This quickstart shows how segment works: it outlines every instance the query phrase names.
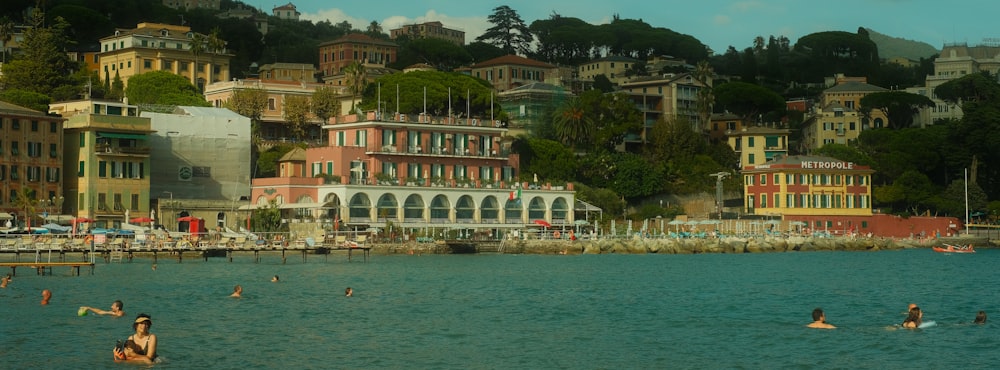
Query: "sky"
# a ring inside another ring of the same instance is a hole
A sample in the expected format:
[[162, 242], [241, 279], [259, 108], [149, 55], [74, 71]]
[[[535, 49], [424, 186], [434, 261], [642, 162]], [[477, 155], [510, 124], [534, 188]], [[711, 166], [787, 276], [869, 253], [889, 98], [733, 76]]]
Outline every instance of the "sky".
[[[440, 21], [447, 27], [465, 31], [468, 44], [492, 25], [486, 20], [496, 6], [506, 5], [515, 10], [528, 26], [533, 20], [549, 18], [553, 14], [577, 18], [592, 24], [608, 23], [614, 14], [627, 19], [641, 19], [654, 27], [662, 27], [695, 37], [720, 55], [731, 45], [740, 50], [750, 47], [755, 36], [787, 36], [793, 44], [802, 36], [821, 31], [839, 31], [856, 32], [859, 26], [890, 36], [925, 42], [938, 49], [947, 43], [981, 44], [987, 39], [1000, 44], [1000, 27], [993, 26], [1000, 2], [993, 0], [934, 1], [930, 0], [842, 0], [833, 2], [808, 0], [754, 0], [738, 1], [716, 0], [686, 1], [626, 0], [560, 0], [556, 1], [524, 0], [491, 1], [471, 0], [377, 1], [291, 0], [302, 14], [301, 19], [338, 23], [345, 20], [362, 30], [373, 20], [378, 21], [386, 32], [403, 25], [428, 21]], [[269, 13], [273, 7], [285, 4], [290, 0], [242, 0], [247, 4], [260, 8]]]

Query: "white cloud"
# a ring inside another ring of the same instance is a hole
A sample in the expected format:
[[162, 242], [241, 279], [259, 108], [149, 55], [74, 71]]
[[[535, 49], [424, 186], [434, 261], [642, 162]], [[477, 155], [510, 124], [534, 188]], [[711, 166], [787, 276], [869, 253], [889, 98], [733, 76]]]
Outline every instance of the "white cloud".
[[322, 9], [315, 13], [309, 13], [303, 12], [299, 19], [311, 21], [315, 23], [323, 21], [328, 21], [335, 24], [345, 21], [351, 24], [353, 28], [364, 30], [367, 27], [371, 20], [362, 19], [349, 16], [342, 10], [338, 8], [333, 8], [331, 9]]
[[717, 15], [713, 17], [713, 24], [718, 25], [726, 25], [730, 24], [732, 20], [729, 16], [723, 15]]

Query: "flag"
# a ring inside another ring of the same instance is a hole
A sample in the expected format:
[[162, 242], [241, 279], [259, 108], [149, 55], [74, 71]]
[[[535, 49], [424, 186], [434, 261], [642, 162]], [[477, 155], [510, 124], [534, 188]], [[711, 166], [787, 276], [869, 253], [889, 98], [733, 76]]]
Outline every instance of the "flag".
[[519, 188], [515, 191], [511, 191], [509, 195], [509, 200], [516, 200], [520, 199], [521, 195], [521, 189]]

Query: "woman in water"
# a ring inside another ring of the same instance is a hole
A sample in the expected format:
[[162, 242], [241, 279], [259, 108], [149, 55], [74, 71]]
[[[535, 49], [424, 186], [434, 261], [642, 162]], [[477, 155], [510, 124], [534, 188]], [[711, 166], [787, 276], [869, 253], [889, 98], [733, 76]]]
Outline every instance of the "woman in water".
[[156, 359], [157, 355], [156, 351], [157, 343], [156, 335], [151, 334], [149, 330], [152, 324], [150, 316], [144, 313], [140, 313], [137, 317], [133, 324], [135, 333], [128, 338], [124, 345], [124, 350], [116, 347], [114, 351], [115, 362], [122, 361], [148, 363], [153, 363]]
[[917, 328], [921, 325], [922, 321], [922, 312], [919, 307], [914, 307], [910, 309], [907, 317], [902, 324], [902, 328]]
[[986, 311], [979, 311], [974, 321], [975, 324], [985, 324], [987, 320], [987, 316], [985, 312]]

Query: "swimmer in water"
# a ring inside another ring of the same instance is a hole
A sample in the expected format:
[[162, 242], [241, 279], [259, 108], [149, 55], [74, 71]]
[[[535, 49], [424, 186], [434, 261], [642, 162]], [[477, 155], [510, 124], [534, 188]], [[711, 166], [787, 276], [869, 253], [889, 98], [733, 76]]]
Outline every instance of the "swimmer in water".
[[271, 280], [271, 282], [279, 282], [279, 278], [278, 275], [274, 275]]
[[235, 285], [233, 293], [229, 296], [232, 297], [238, 298], [240, 297], [243, 290], [241, 286], [239, 285]]
[[82, 306], [81, 309], [82, 310], [90, 311], [96, 314], [103, 315], [110, 315], [116, 317], [120, 317], [125, 315], [125, 312], [123, 310], [123, 301], [117, 300], [112, 303], [110, 311], [101, 310], [99, 309], [86, 306]]
[[351, 297], [353, 296], [353, 292], [352, 288], [348, 287], [345, 290], [345, 296], [347, 297]]
[[902, 328], [919, 328], [922, 322], [922, 310], [918, 307], [913, 307], [909, 312], [907, 317], [902, 324]]
[[52, 295], [51, 291], [47, 289], [44, 289], [41, 294], [43, 298], [42, 297], [41, 305], [48, 305]]
[[987, 316], [985, 312], [986, 311], [979, 311], [974, 321], [974, 324], [985, 324], [987, 320]]
[[7, 274], [7, 275], [2, 278], [0, 278], [0, 288], [6, 288], [12, 279], [12, 277], [10, 273]]
[[832, 325], [825, 322], [825, 314], [821, 308], [815, 308], [812, 313], [813, 322], [806, 326], [810, 328], [829, 329], [835, 329], [836, 327]]

